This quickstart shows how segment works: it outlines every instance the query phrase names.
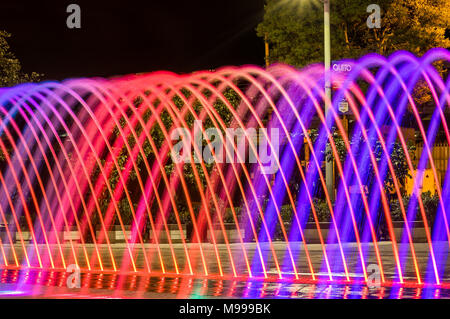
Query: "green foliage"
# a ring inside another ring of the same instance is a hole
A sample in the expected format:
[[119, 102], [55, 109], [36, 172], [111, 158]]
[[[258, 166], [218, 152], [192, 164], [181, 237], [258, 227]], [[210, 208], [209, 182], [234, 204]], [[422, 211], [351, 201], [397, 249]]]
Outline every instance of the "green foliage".
[[42, 75], [34, 72], [30, 74], [23, 73], [21, 65], [19, 61], [11, 51], [7, 40], [11, 35], [4, 31], [0, 31], [0, 87], [8, 87], [16, 85], [21, 83], [38, 81]]
[[[450, 40], [445, 38], [445, 32], [450, 20], [450, 10], [448, 10], [448, 0], [383, 0], [375, 2], [381, 7], [381, 28], [368, 28], [366, 23], [370, 13], [366, 12], [367, 7], [373, 0], [331, 0], [330, 6], [331, 28], [331, 55], [334, 60], [346, 58], [357, 58], [369, 52], [375, 52], [386, 55], [398, 50], [408, 50], [420, 56], [432, 47], [450, 47]], [[316, 62], [323, 62], [323, 7], [320, 1], [266, 0], [264, 20], [257, 26], [257, 34], [261, 37], [267, 36], [270, 47], [270, 62], [281, 62], [301, 67]]]
[[[138, 175], [145, 181], [147, 174], [144, 158], [148, 161], [150, 168], [156, 160], [155, 155], [147, 136], [142, 145], [144, 155], [140, 153], [135, 160], [137, 171], [133, 166], [127, 181], [127, 187], [135, 210], [142, 194], [138, 182]], [[194, 198], [199, 193], [199, 186], [195, 178], [193, 165], [199, 173], [200, 185], [204, 190], [206, 186], [206, 173], [210, 174], [215, 164], [204, 163], [207, 173], [203, 169], [200, 163], [196, 164], [185, 164], [182, 169], [182, 173], [191, 194]], [[159, 116], [161, 123], [156, 122], [150, 127], [146, 127], [158, 153], [166, 141], [163, 130], [165, 129], [168, 135], [176, 119], [165, 109]], [[172, 99], [173, 105], [180, 110], [185, 107], [185, 101], [189, 102], [197, 115], [204, 109], [201, 99], [192, 99], [192, 92], [183, 88], [179, 93], [175, 94]], [[224, 123], [225, 127], [228, 127], [233, 117], [231, 112], [223, 101], [216, 97], [212, 97], [211, 91], [205, 90], [201, 93], [207, 100], [210, 96], [212, 105]], [[191, 218], [183, 190], [175, 195], [175, 199], [182, 223], [190, 224]], [[131, 223], [132, 217], [132, 210], [129, 202], [124, 193], [118, 204], [122, 219], [127, 223]], [[159, 99], [147, 100], [142, 96], [138, 96], [133, 99], [134, 108], [148, 108], [148, 102], [156, 109], [162, 103]], [[240, 95], [229, 87], [221, 93], [234, 109], [240, 102]], [[103, 216], [112, 200], [109, 191], [105, 185], [99, 199]], [[121, 172], [130, 160], [130, 152], [124, 146], [116, 159]], [[119, 170], [114, 166], [108, 178], [109, 187], [114, 191], [120, 181]], [[169, 179], [172, 174], [178, 174], [169, 153], [164, 168]], [[189, 110], [185, 119], [188, 128], [192, 130], [195, 118]], [[149, 109], [144, 109], [142, 118], [147, 124], [155, 114]], [[115, 126], [112, 131], [111, 146], [116, 139], [122, 138], [119, 127]], [[140, 123], [133, 128], [138, 138], [145, 132]], [[129, 134], [126, 138], [132, 150], [137, 142], [135, 137]], [[100, 176], [100, 167], [97, 166], [91, 177], [93, 184]], [[127, 121], [122, 117], [119, 122], [121, 130], [127, 131]], [[214, 125], [210, 119], [206, 119], [202, 124], [205, 129]], [[154, 215], [160, 212], [155, 200], [151, 209]], [[168, 223], [176, 223], [173, 210], [169, 217]], [[101, 159], [103, 167], [106, 159]], [[146, 91], [144, 95], [148, 96], [150, 92]], [[198, 207], [194, 207], [194, 211], [198, 212]], [[203, 140], [203, 146], [208, 145]], [[173, 116], [177, 115], [175, 110]], [[118, 223], [117, 219], [113, 222]]]
[[[326, 201], [321, 199], [314, 199], [313, 201], [318, 220], [320, 222], [330, 222], [331, 220], [331, 214], [328, 205]], [[311, 211], [309, 218], [309, 222], [314, 222], [314, 218], [312, 213]]]
[[[402, 146], [399, 142], [394, 142], [391, 146], [391, 152], [389, 156], [393, 167], [394, 172], [402, 191], [403, 191], [406, 183], [406, 178], [410, 177], [409, 170], [406, 159], [406, 154]], [[368, 180], [374, 182], [375, 172], [372, 162], [370, 159], [370, 154], [366, 154], [366, 158], [363, 158], [363, 151], [366, 149], [367, 143], [362, 136], [359, 139], [355, 138], [349, 142], [351, 147], [358, 146], [358, 151], [352, 156], [359, 162], [366, 160], [369, 163], [368, 168], [369, 175]], [[348, 152], [344, 141], [339, 131], [333, 129], [332, 136], [339, 158], [339, 159], [343, 166], [347, 157]], [[382, 160], [386, 155], [380, 140], [377, 139], [371, 142], [373, 153], [378, 167]], [[393, 177], [389, 169], [384, 182], [384, 186], [386, 193], [391, 193], [395, 190]], [[326, 159], [329, 162], [333, 160], [334, 153], [330, 146], [325, 153]], [[411, 158], [414, 159], [416, 146], [414, 145], [407, 145], [407, 150]], [[310, 131], [310, 137], [313, 142], [318, 138], [317, 128]], [[389, 149], [388, 145], [384, 146]]]
[[[424, 207], [425, 214], [430, 225], [433, 225], [438, 210], [439, 204], [439, 196], [436, 194], [432, 195], [430, 191], [423, 193], [422, 192], [421, 196]], [[402, 213], [400, 204], [398, 198], [391, 201], [390, 204], [391, 216], [394, 221], [403, 221], [404, 219]], [[402, 199], [403, 205], [407, 213], [409, 203], [411, 196], [403, 196]], [[417, 202], [416, 211], [416, 215], [414, 220], [419, 221], [423, 220], [419, 207]]]

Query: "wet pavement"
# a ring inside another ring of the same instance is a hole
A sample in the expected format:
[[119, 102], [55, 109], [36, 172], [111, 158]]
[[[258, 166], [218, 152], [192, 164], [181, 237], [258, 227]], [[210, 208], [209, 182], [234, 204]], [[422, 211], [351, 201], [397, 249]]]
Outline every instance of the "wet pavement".
[[[81, 271], [80, 287], [69, 288], [68, 281], [70, 274], [63, 270], [9, 269], [0, 270], [0, 298], [216, 298], [346, 298], [350, 299], [381, 298], [405, 299], [410, 298], [450, 298], [450, 286], [436, 287], [402, 286], [369, 286], [358, 284], [361, 276], [350, 273], [352, 284], [342, 283], [343, 273], [333, 272], [333, 279], [340, 283], [323, 283], [311, 282], [307, 260], [302, 256], [301, 245], [297, 256], [296, 265], [300, 280], [288, 280], [293, 277], [292, 271], [281, 270], [284, 279], [280, 281], [275, 280], [279, 275], [274, 258], [270, 258], [270, 247], [262, 247], [267, 259], [267, 275], [272, 280], [266, 281], [249, 278], [245, 265], [239, 257], [243, 247], [233, 246], [232, 254], [233, 258], [229, 258], [231, 252], [222, 245], [218, 251], [211, 245], [205, 244], [202, 247], [204, 259], [199, 258], [199, 245], [190, 245], [191, 258], [196, 253], [196, 262], [190, 266], [196, 270], [197, 276], [171, 274], [170, 267], [175, 260], [186, 268], [186, 259], [182, 257], [185, 252], [179, 244], [172, 253], [168, 246], [160, 246], [165, 264], [169, 270], [163, 275], [155, 275], [141, 271], [137, 273], [108, 271], [100, 272], [91, 272]], [[380, 243], [382, 262], [387, 282], [392, 282], [395, 275], [395, 265], [389, 242]], [[329, 273], [323, 271], [323, 254], [320, 245], [314, 246], [310, 245], [309, 252], [317, 277], [326, 279]], [[416, 256], [421, 276], [426, 276], [428, 253], [426, 244], [415, 244]], [[354, 245], [348, 245], [345, 250], [348, 256], [346, 261], [350, 271], [358, 268], [357, 250]], [[408, 256], [404, 274], [405, 280], [413, 284], [417, 282], [417, 269], [411, 266], [411, 256]], [[114, 245], [113, 250], [116, 260], [123, 266], [123, 259], [127, 250], [125, 245]], [[275, 254], [280, 261], [286, 256], [286, 245], [282, 243], [275, 243]], [[376, 263], [373, 247], [367, 247], [367, 264]], [[256, 246], [249, 244], [244, 247], [250, 259], [255, 256]], [[135, 266], [139, 269], [143, 269], [146, 261], [136, 253]], [[106, 261], [111, 252], [103, 246], [101, 253]], [[241, 277], [233, 280], [232, 265]], [[332, 255], [333, 249], [329, 248], [329, 260], [339, 259]], [[217, 261], [217, 252], [222, 263], [219, 268]], [[226, 276], [217, 275], [220, 267]], [[105, 269], [111, 265], [104, 262]], [[156, 274], [158, 264], [154, 262]], [[443, 282], [450, 282], [444, 277]], [[205, 274], [205, 266], [209, 273]], [[340, 268], [334, 264], [335, 269]]]

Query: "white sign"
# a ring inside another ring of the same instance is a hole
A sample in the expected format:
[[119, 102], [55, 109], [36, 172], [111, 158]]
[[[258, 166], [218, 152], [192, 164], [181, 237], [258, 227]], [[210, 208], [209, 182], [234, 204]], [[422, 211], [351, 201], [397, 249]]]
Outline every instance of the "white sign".
[[349, 105], [348, 101], [344, 100], [343, 100], [339, 102], [338, 108], [341, 113], [347, 113], [349, 109]]
[[353, 69], [352, 68], [351, 64], [343, 62], [335, 62], [337, 63], [333, 63], [332, 67], [334, 72], [341, 72], [346, 73], [344, 72], [349, 72]]

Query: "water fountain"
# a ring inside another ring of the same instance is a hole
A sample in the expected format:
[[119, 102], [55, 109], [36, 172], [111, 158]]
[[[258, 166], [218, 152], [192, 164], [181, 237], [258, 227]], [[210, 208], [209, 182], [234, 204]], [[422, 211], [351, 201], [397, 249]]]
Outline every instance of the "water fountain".
[[[346, 61], [346, 72], [331, 71], [334, 88], [331, 110], [324, 114], [324, 69], [320, 64], [298, 70], [286, 65], [274, 65], [265, 70], [254, 66], [232, 67], [183, 75], [162, 72], [105, 79], [72, 79], [61, 82], [26, 84], [0, 90], [0, 185], [0, 266], [10, 291], [21, 292], [31, 279], [35, 285], [31, 294], [38, 294], [42, 283], [65, 287], [68, 267], [74, 265], [83, 275], [81, 294], [93, 287], [92, 278], [118, 293], [126, 289], [144, 294], [150, 281], [130, 279], [139, 277], [170, 281], [175, 291], [184, 296], [199, 293], [192, 280], [216, 280], [232, 294], [234, 285], [244, 284], [243, 296], [265, 296], [268, 282], [275, 285], [271, 295], [286, 295], [289, 285], [343, 285], [349, 289], [369, 289], [373, 284], [398, 297], [409, 287], [421, 289], [421, 297], [433, 297], [450, 286], [450, 273], [446, 265], [450, 240], [448, 219], [450, 183], [448, 157], [437, 167], [434, 150], [450, 143], [446, 106], [450, 105], [449, 80], [442, 76], [442, 66], [450, 61], [450, 51], [434, 48], [420, 59], [407, 52], [398, 52], [387, 58], [372, 53], [356, 61]], [[336, 193], [328, 194], [323, 169], [326, 160], [334, 161]], [[435, 207], [429, 210], [424, 195], [427, 182], [433, 184]], [[423, 111], [416, 105], [419, 96], [428, 96], [429, 118], [423, 118]], [[409, 172], [409, 196], [405, 197], [405, 170]], [[339, 105], [349, 106], [345, 120]], [[324, 296], [312, 290], [312, 296]], [[420, 141], [421, 149], [413, 150]]]

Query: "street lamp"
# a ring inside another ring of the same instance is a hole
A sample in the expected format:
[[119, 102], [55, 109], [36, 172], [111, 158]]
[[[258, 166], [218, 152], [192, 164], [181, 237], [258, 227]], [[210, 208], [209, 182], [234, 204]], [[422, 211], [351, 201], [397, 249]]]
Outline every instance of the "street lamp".
[[[330, 107], [331, 101], [331, 84], [330, 73], [329, 71], [331, 67], [331, 51], [330, 28], [330, 0], [322, 0], [324, 4], [324, 50], [325, 82], [324, 86], [326, 99], [325, 100], [325, 115], [327, 114]], [[325, 158], [325, 168], [326, 172], [325, 176], [327, 191], [330, 197], [330, 200], [334, 201], [334, 183], [333, 164], [333, 160], [329, 161]], [[269, 67], [269, 55], [268, 36], [266, 32], [265, 37], [265, 59], [266, 67]], [[330, 154], [330, 146], [328, 143], [327, 146], [326, 154]]]
[[[323, 0], [324, 4], [324, 61], [325, 71], [325, 93], [326, 97], [325, 104], [325, 115], [327, 114], [330, 107], [331, 99], [331, 81], [330, 77], [331, 59], [331, 53], [330, 30], [330, 0]], [[325, 170], [326, 172], [325, 177], [327, 190], [331, 200], [334, 201], [334, 183], [333, 164], [332, 160], [328, 161], [325, 157]], [[330, 153], [329, 150], [330, 146], [331, 145], [327, 144], [327, 150], [326, 154]]]

